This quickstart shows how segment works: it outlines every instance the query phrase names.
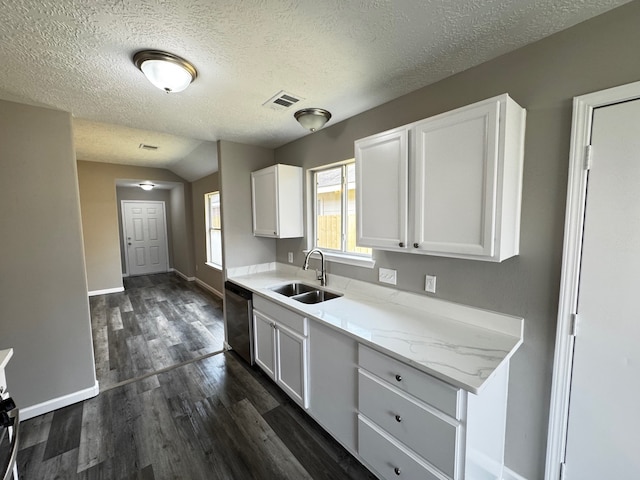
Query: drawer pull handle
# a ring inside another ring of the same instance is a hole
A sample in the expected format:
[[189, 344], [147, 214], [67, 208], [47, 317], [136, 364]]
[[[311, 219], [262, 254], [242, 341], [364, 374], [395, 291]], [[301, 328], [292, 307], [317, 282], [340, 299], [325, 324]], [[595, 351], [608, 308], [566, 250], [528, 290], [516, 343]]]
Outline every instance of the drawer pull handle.
[[402, 376], [400, 374], [396, 374], [395, 377], [395, 378], [398, 382], [402, 381]]
[[401, 473], [401, 469], [399, 467], [396, 467], [394, 468], [394, 472], [398, 477]]
[[402, 417], [399, 415], [395, 415], [395, 418], [398, 423], [402, 422]]

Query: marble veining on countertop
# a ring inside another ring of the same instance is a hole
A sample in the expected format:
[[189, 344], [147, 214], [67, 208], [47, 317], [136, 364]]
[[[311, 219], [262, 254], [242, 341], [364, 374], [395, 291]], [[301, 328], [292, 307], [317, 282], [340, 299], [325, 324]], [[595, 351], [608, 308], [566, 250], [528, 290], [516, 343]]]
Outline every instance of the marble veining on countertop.
[[343, 294], [342, 297], [311, 305], [301, 303], [272, 291], [270, 287], [294, 281], [317, 285], [312, 272], [304, 272], [299, 268], [278, 264], [267, 265], [228, 270], [228, 279], [247, 288], [257, 294], [307, 317], [325, 324], [351, 336], [361, 342], [454, 385], [477, 394], [496, 370], [508, 360], [522, 343], [523, 319], [516, 317], [466, 306], [333, 275], [329, 275], [326, 289]]

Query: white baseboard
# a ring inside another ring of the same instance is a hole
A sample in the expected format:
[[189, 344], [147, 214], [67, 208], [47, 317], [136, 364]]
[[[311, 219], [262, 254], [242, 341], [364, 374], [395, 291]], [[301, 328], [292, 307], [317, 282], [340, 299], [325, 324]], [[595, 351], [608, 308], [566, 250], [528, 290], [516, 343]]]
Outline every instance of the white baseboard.
[[189, 277], [184, 274], [178, 270], [173, 268], [170, 268], [169, 271], [172, 272], [176, 273], [179, 276], [185, 280], [191, 282], [191, 281], [195, 281], [197, 279], [194, 277]]
[[215, 295], [221, 299], [223, 298], [223, 294], [219, 291], [213, 287], [196, 277], [195, 280], [196, 284], [197, 284], [206, 290], [207, 290]]
[[94, 296], [107, 294], [123, 292], [124, 291], [124, 287], [117, 287], [115, 288], [106, 289], [90, 291], [89, 290], [88, 295], [89, 297]]
[[96, 381], [94, 386], [69, 394], [46, 401], [45, 402], [28, 407], [20, 409], [19, 413], [21, 421], [29, 419], [70, 405], [96, 396], [99, 392], [99, 383]]
[[522, 476], [512, 471], [506, 467], [504, 467], [502, 480], [527, 480]]
[[475, 449], [469, 449], [466, 454], [465, 471], [466, 475], [472, 478], [476, 478], [502, 480], [525, 480], [509, 470], [504, 465], [502, 459], [490, 457], [486, 454]]

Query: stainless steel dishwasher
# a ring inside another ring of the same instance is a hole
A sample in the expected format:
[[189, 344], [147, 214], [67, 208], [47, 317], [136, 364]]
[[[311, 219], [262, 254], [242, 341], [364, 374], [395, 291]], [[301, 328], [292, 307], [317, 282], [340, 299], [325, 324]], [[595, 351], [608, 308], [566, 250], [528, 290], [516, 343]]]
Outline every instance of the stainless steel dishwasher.
[[224, 308], [227, 339], [227, 343], [230, 348], [235, 351], [250, 364], [254, 365], [252, 315], [252, 292], [230, 281], [225, 281], [225, 289]]

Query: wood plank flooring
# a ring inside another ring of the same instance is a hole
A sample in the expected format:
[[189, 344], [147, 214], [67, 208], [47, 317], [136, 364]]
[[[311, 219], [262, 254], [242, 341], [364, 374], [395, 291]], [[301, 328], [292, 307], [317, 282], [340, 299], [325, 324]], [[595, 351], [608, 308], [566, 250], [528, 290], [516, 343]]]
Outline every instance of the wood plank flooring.
[[[79, 479], [154, 480], [174, 479], [213, 480], [257, 479], [264, 480], [295, 479], [349, 480], [376, 479], [283, 393], [258, 368], [249, 366], [233, 352], [218, 353], [207, 357], [200, 356], [215, 345], [211, 339], [202, 340], [189, 326], [196, 321], [215, 337], [219, 331], [208, 314], [216, 315], [221, 330], [220, 305], [178, 278], [152, 276], [128, 279], [126, 293], [92, 299], [92, 318], [97, 351], [101, 347], [102, 373], [113, 382], [95, 398], [25, 421], [21, 424], [22, 440], [18, 460], [21, 480]], [[173, 298], [181, 298], [182, 302], [173, 303]]]
[[125, 292], [91, 297], [90, 303], [97, 377], [102, 391], [126, 381], [148, 375], [154, 372], [222, 350], [224, 341], [222, 301], [174, 274], [158, 274], [124, 278]]

